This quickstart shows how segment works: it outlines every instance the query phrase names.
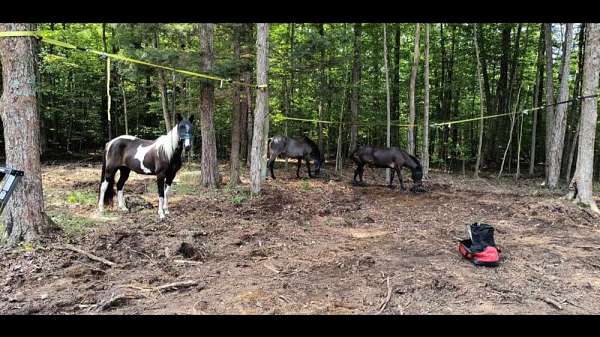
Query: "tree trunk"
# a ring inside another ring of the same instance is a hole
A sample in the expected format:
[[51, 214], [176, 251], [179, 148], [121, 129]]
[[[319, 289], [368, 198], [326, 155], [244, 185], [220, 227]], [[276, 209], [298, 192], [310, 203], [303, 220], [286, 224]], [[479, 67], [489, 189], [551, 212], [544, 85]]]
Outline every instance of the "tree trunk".
[[423, 169], [423, 173], [424, 177], [428, 177], [429, 167], [429, 98], [429, 92], [430, 88], [429, 81], [429, 34], [430, 28], [429, 24], [425, 24], [425, 35], [424, 68], [424, 107], [423, 130], [423, 141], [421, 158]]
[[[201, 166], [201, 186], [210, 188], [214, 188], [218, 187], [220, 180], [218, 168], [215, 131], [213, 122], [214, 106], [214, 87], [212, 82], [204, 81], [200, 85], [200, 106], [201, 128], [202, 143]], [[199, 24], [199, 28], [201, 57], [201, 70], [206, 73], [212, 73], [214, 61], [213, 44], [214, 24], [208, 23]]]
[[359, 88], [361, 71], [360, 48], [360, 38], [362, 30], [361, 23], [354, 23], [354, 54], [352, 70], [352, 93], [350, 105], [351, 105], [351, 125], [349, 155], [357, 148], [358, 128], [359, 98]]
[[[593, 178], [594, 150], [597, 122], [597, 97], [592, 97], [583, 100], [580, 124], [579, 144], [576, 169], [576, 172], [572, 180], [568, 197], [573, 198], [579, 203], [589, 206], [596, 214], [600, 212], [593, 198]], [[582, 95], [586, 96], [598, 94], [598, 86], [600, 67], [600, 24], [592, 23], [586, 25], [586, 40], [584, 62], [582, 88]]]
[[[318, 110], [318, 119], [323, 121], [323, 109], [325, 98], [324, 96], [328, 94], [325, 90], [326, 86], [325, 68], [325, 49], [321, 43], [320, 45], [320, 55], [319, 70], [320, 84], [320, 88], [318, 96], [319, 97]], [[324, 152], [323, 143], [323, 125], [320, 121], [318, 124], [318, 145], [320, 150]], [[318, 29], [321, 41], [325, 40], [324, 26], [321, 22]]]
[[[108, 82], [107, 83], [107, 88], [106, 92], [104, 101], [106, 102], [107, 110], [106, 125], [108, 132], [108, 138], [110, 141], [113, 137], [112, 126], [110, 115], [110, 103], [109, 86]], [[102, 37], [104, 52], [108, 52], [107, 42], [106, 35], [106, 23], [102, 23]], [[106, 58], [107, 68], [107, 73], [110, 66], [110, 58]], [[109, 80], [108, 76], [106, 81], [110, 81]]]
[[[389, 76], [388, 61], [387, 52], [388, 54], [387, 45], [387, 32], [386, 25], [384, 22], [383, 27], [383, 46], [384, 66], [386, 85], [386, 98], [387, 118], [386, 141], [386, 146], [389, 147], [391, 146], [391, 114], [390, 89]], [[386, 180], [391, 186], [392, 182], [390, 180], [390, 169], [386, 167]]]
[[[234, 187], [239, 183], [240, 167], [240, 160], [239, 156], [240, 152], [241, 124], [241, 93], [242, 87], [237, 85], [233, 87], [232, 104], [233, 109], [232, 110], [231, 121], [232, 125], [231, 130], [231, 141], [230, 164], [230, 173], [229, 186]], [[233, 46], [234, 62], [239, 65], [241, 61], [240, 55], [241, 45], [241, 33], [239, 28], [236, 24], [233, 29]]]
[[[400, 96], [400, 85], [399, 66], [400, 62], [401, 38], [400, 24], [394, 24], [395, 29], [394, 38], [394, 45], [393, 58], [391, 68], [391, 114], [392, 114], [391, 118], [395, 123], [399, 122], [400, 112], [400, 104], [399, 100]], [[399, 146], [399, 133], [400, 127], [393, 125], [391, 130], [391, 143], [395, 146]]]
[[477, 75], [479, 84], [480, 104], [479, 138], [478, 143], [478, 147], [475, 166], [474, 171], [474, 177], [477, 178], [479, 177], [479, 173], [481, 160], [483, 133], [484, 119], [483, 121], [485, 103], [484, 90], [484, 84], [482, 78], [482, 65], [480, 61], [479, 49], [477, 41], [477, 24], [474, 24], [474, 42], [476, 54], [477, 64]]
[[123, 100], [124, 123], [125, 127], [125, 134], [129, 136], [128, 122], [127, 105], [127, 101], [125, 89], [125, 84], [123, 79], [121, 77], [121, 88]]
[[420, 47], [419, 43], [420, 33], [420, 25], [421, 24], [417, 23], [415, 33], [415, 41], [412, 67], [410, 80], [409, 97], [409, 116], [408, 125], [409, 123], [408, 132], [408, 151], [411, 155], [415, 155], [415, 129], [414, 125], [415, 121], [415, 91], [417, 72], [418, 68]]
[[[540, 35], [538, 43], [538, 51], [536, 71], [536, 75], [534, 91], [534, 106], [538, 108], [541, 104], [541, 95], [543, 90], [542, 81], [544, 69], [543, 63], [544, 49], [544, 29], [542, 24], [540, 30]], [[537, 109], [533, 111], [533, 116], [530, 151], [529, 175], [532, 176], [534, 173], [535, 168], [536, 150], [536, 140], [538, 120], [538, 111]]]
[[[552, 132], [548, 173], [548, 187], [556, 189], [560, 176], [561, 163], [564, 145], [564, 140], [566, 125], [566, 118], [567, 104], [559, 104], [555, 111]], [[573, 36], [572, 24], [568, 23], [566, 26], [565, 40], [563, 46], [563, 54], [560, 71], [561, 75], [560, 87], [559, 91], [558, 102], [567, 101], [569, 92], [569, 75], [571, 52]]]
[[546, 106], [547, 104], [546, 113], [545, 146], [545, 172], [546, 184], [548, 184], [549, 174], [549, 166], [552, 130], [554, 126], [554, 105], [553, 107], [554, 99], [553, 74], [552, 33], [551, 28], [552, 24], [544, 24], [545, 53], [546, 59]]
[[[36, 66], [35, 61], [36, 39], [29, 37], [5, 37], [0, 39], [0, 56], [2, 67], [2, 83], [3, 92], [0, 102], [0, 115], [4, 128], [3, 132], [5, 145], [6, 166], [24, 171], [24, 175], [9, 199], [4, 212], [4, 220], [5, 234], [8, 244], [15, 245], [22, 241], [34, 241], [46, 229], [40, 158], [40, 115], [37, 109], [36, 86]], [[2, 23], [0, 27], [0, 31], [36, 31], [36, 24]]]
[[257, 78], [257, 84], [259, 87], [256, 94], [256, 112], [254, 118], [254, 122], [252, 142], [251, 165], [250, 171], [251, 181], [251, 191], [254, 195], [260, 193], [262, 180], [261, 174], [262, 166], [267, 164], [262, 162], [263, 156], [262, 152], [265, 136], [264, 132], [266, 123], [265, 121], [268, 117], [268, 89], [267, 85], [268, 81], [268, 43], [269, 25], [266, 23], [257, 23], [257, 38], [256, 42], [257, 58], [256, 70]]

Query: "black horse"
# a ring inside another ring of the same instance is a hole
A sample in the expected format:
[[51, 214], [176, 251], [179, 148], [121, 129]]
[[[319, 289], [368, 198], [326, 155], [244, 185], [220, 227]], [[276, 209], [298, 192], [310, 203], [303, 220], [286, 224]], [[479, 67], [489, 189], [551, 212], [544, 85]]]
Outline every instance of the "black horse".
[[299, 173], [301, 164], [303, 158], [306, 162], [309, 177], [313, 178], [310, 169], [310, 165], [309, 163], [312, 158], [315, 162], [315, 175], [319, 175], [322, 164], [324, 159], [317, 145], [312, 140], [305, 136], [299, 139], [295, 139], [278, 135], [269, 139], [268, 150], [269, 159], [267, 165], [270, 170], [272, 179], [275, 179], [274, 170], [274, 165], [276, 157], [287, 158], [293, 158], [298, 159], [297, 168], [297, 178], [300, 178]]
[[116, 172], [120, 169], [120, 176], [117, 184], [118, 202], [120, 210], [127, 211], [123, 194], [123, 188], [131, 170], [140, 174], [157, 176], [157, 181], [159, 200], [158, 213], [161, 219], [168, 213], [168, 196], [171, 186], [176, 174], [182, 165], [182, 149], [188, 151], [191, 146], [193, 116], [186, 120], [177, 112], [176, 117], [176, 124], [171, 131], [155, 140], [146, 140], [127, 135], [119, 136], [106, 143], [104, 150], [98, 206], [101, 214], [105, 205], [112, 204], [114, 193], [113, 185]]
[[[352, 152], [352, 158], [357, 166], [354, 173], [353, 182], [354, 185], [364, 185], [363, 179], [364, 165], [376, 168], [392, 168], [389, 187], [393, 187], [394, 174], [397, 173], [400, 184], [402, 190], [405, 190], [401, 173], [401, 168], [406, 167], [410, 168], [412, 172], [412, 177], [414, 185], [410, 190], [414, 192], [424, 191], [422, 187], [422, 182], [423, 172], [421, 164], [418, 159], [405, 151], [395, 147], [389, 148], [381, 148], [370, 146], [363, 146]], [[355, 181], [358, 175], [361, 182]]]

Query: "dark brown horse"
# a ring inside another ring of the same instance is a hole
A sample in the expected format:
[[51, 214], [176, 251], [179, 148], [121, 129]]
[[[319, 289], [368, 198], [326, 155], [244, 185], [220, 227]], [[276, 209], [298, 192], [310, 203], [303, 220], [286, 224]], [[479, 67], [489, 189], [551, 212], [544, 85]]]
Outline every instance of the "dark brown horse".
[[188, 151], [191, 147], [193, 115], [189, 119], [185, 119], [178, 113], [175, 118], [177, 123], [171, 131], [155, 140], [146, 140], [127, 135], [120, 136], [111, 140], [105, 145], [102, 168], [98, 207], [101, 214], [105, 205], [111, 204], [114, 196], [113, 186], [116, 172], [120, 170], [120, 176], [117, 185], [118, 202], [120, 210], [127, 211], [123, 194], [123, 188], [132, 170], [137, 173], [145, 175], [156, 175], [159, 200], [158, 213], [161, 219], [168, 215], [168, 196], [171, 186], [176, 174], [182, 165], [182, 149]]
[[275, 179], [274, 171], [274, 164], [277, 157], [298, 159], [297, 168], [297, 178], [300, 178], [299, 173], [301, 164], [303, 158], [306, 162], [309, 177], [313, 178], [310, 169], [310, 165], [309, 163], [312, 158], [315, 162], [315, 175], [319, 175], [322, 164], [324, 160], [318, 147], [312, 140], [305, 136], [299, 139], [295, 139], [278, 135], [269, 139], [268, 149], [269, 151], [269, 159], [266, 167], [270, 169], [272, 179]]
[[[357, 166], [354, 173], [353, 181], [353, 185], [365, 185], [363, 181], [363, 174], [365, 165], [376, 168], [388, 168], [392, 169], [389, 187], [393, 187], [394, 174], [397, 173], [400, 184], [402, 190], [405, 190], [401, 172], [402, 167], [407, 167], [411, 169], [414, 186], [410, 190], [414, 192], [423, 191], [422, 182], [423, 172], [422, 167], [418, 159], [405, 151], [395, 147], [387, 148], [382, 148], [370, 146], [362, 146], [353, 152], [351, 157]], [[361, 182], [355, 181], [358, 175]]]

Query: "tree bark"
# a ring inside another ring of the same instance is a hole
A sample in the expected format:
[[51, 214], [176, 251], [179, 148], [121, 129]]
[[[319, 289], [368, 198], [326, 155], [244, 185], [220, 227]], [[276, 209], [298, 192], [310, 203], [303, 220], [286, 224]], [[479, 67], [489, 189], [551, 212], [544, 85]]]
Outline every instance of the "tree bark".
[[[160, 93], [162, 112], [163, 110], [163, 118], [165, 123], [166, 131], [168, 132], [172, 129], [173, 125], [170, 112], [169, 114], [169, 107], [168, 109], [169, 104], [167, 94], [166, 78], [165, 77], [164, 70], [158, 69], [157, 71], [159, 79], [158, 84], [158, 88]], [[154, 32], [154, 37], [153, 42], [154, 48], [159, 48], [159, 41], [158, 32], [156, 29]]]
[[[45, 229], [47, 224], [44, 212], [44, 205], [40, 158], [40, 116], [37, 107], [36, 86], [35, 39], [30, 37], [5, 37], [0, 39], [0, 58], [2, 66], [2, 87], [3, 91], [0, 103], [0, 115], [3, 125], [6, 161], [6, 166], [24, 171], [24, 176], [16, 187], [7, 203], [4, 213], [5, 236], [9, 245], [15, 245], [22, 241], [34, 241]], [[36, 24], [4, 23], [0, 25], [0, 31], [36, 31]]]
[[[214, 106], [214, 87], [212, 82], [207, 81], [203, 81], [200, 86], [200, 111], [202, 143], [201, 168], [201, 186], [211, 188], [217, 188], [220, 182], [218, 167], [215, 131], [213, 122]], [[201, 70], [206, 73], [212, 73], [214, 63], [213, 44], [214, 24], [208, 23], [199, 24], [201, 59]]]
[[352, 70], [352, 93], [350, 105], [351, 105], [351, 124], [349, 155], [357, 148], [358, 128], [359, 98], [359, 90], [361, 70], [360, 49], [360, 38], [362, 30], [361, 23], [354, 23], [354, 54]]
[[[110, 115], [110, 110], [107, 110], [106, 117], [106, 118], [107, 119], [101, 118], [107, 122], [105, 123], [108, 133], [108, 138], [110, 141], [113, 137], [112, 126]], [[104, 52], [108, 52], [107, 42], [106, 35], [106, 23], [102, 23], [102, 37]], [[109, 104], [110, 97], [107, 90], [107, 92], [103, 95], [105, 97], [102, 102], [106, 102], [106, 106], [103, 107], [108, 107], [110, 103]], [[108, 58], [106, 59], [107, 65], [107, 70], [108, 72], [108, 67], [110, 63], [110, 59]]]
[[545, 53], [546, 59], [545, 65], [546, 67], [546, 119], [545, 126], [546, 124], [545, 135], [545, 172], [546, 184], [548, 184], [549, 175], [551, 138], [554, 120], [554, 105], [553, 107], [554, 100], [553, 73], [552, 35], [551, 26], [553, 24], [544, 24]]
[[[325, 73], [325, 49], [321, 42], [319, 45], [320, 52], [319, 71], [320, 90], [318, 95], [319, 99], [318, 108], [318, 119], [323, 121], [323, 109], [326, 93], [325, 88], [327, 88]], [[320, 150], [324, 152], [323, 143], [323, 125], [320, 121], [318, 124], [318, 145]], [[324, 26], [321, 22], [318, 29], [321, 41], [324, 41], [325, 37]]]
[[420, 47], [419, 43], [420, 33], [420, 24], [417, 22], [415, 32], [415, 41], [413, 59], [410, 81], [409, 96], [409, 116], [408, 125], [409, 123], [408, 132], [408, 151], [411, 155], [415, 155], [415, 129], [414, 125], [415, 121], [415, 91], [417, 72], [418, 68]]
[[[389, 147], [391, 146], [391, 111], [390, 92], [389, 73], [388, 64], [388, 60], [387, 53], [388, 55], [387, 44], [387, 32], [386, 25], [384, 22], [383, 27], [383, 46], [384, 66], [386, 85], [386, 99], [387, 117], [386, 140], [386, 146]], [[390, 180], [390, 169], [386, 167], [386, 180], [391, 186], [392, 182]]]
[[[593, 178], [594, 150], [597, 122], [597, 97], [593, 97], [583, 100], [580, 124], [579, 144], [576, 169], [576, 172], [572, 180], [568, 197], [580, 203], [589, 206], [596, 214], [600, 212], [593, 198]], [[600, 68], [600, 24], [591, 23], [586, 26], [586, 40], [584, 62], [582, 88], [582, 95], [585, 96], [598, 94], [598, 84]]]
[[[566, 118], [567, 104], [559, 104], [555, 111], [552, 132], [548, 173], [548, 187], [552, 188], [556, 188], [560, 177], [561, 162], [563, 153], [566, 124]], [[563, 53], [560, 71], [561, 77], [558, 102], [566, 101], [569, 93], [569, 75], [570, 63], [573, 35], [572, 24], [568, 23], [566, 26], [565, 40], [563, 46]]]
[[474, 42], [476, 54], [477, 64], [477, 73], [479, 85], [480, 103], [480, 115], [479, 134], [478, 147], [475, 166], [474, 171], [474, 177], [477, 178], [479, 177], [479, 173], [481, 161], [484, 122], [483, 120], [485, 103], [484, 90], [484, 84], [482, 78], [482, 65], [480, 60], [479, 49], [477, 41], [477, 23], [474, 26]]
[[[395, 122], [399, 122], [400, 112], [400, 87], [399, 64], [400, 64], [401, 36], [400, 25], [396, 23], [394, 26], [395, 30], [394, 37], [394, 45], [393, 58], [391, 68], [391, 115], [392, 113], [391, 119]], [[391, 133], [391, 143], [395, 146], [399, 146], [399, 133], [400, 127], [393, 125]]]
[[127, 105], [127, 101], [125, 89], [125, 84], [123, 78], [121, 78], [121, 88], [123, 100], [124, 121], [125, 130], [125, 134], [129, 136], [128, 120]]
[[[538, 108], [541, 104], [541, 97], [543, 90], [542, 80], [544, 71], [543, 59], [544, 55], [544, 28], [543, 23], [540, 28], [540, 35], [538, 43], [538, 54], [537, 61], [535, 85], [534, 92], [534, 106]], [[529, 174], [531, 177], [534, 173], [535, 168], [536, 150], [536, 141], [538, 121], [538, 110], [533, 110], [533, 117], [531, 138], [530, 153]]]
[[[240, 86], [236, 85], [233, 87], [232, 104], [232, 110], [231, 121], [232, 125], [231, 130], [231, 141], [229, 186], [234, 187], [239, 183], [240, 165], [240, 159], [239, 157], [240, 153], [241, 125], [241, 91], [244, 89]], [[238, 26], [236, 24], [233, 28], [233, 54], [234, 62], [239, 65], [241, 61], [241, 32]], [[240, 75], [238, 75], [239, 80]]]
[[430, 25], [425, 23], [425, 40], [424, 63], [424, 107], [423, 130], [423, 141], [421, 159], [422, 164], [423, 168], [423, 173], [424, 177], [428, 177], [429, 167], [429, 103], [429, 92], [430, 88], [429, 79], [429, 41]]
[[268, 81], [268, 43], [269, 25], [266, 23], [257, 23], [257, 38], [256, 42], [257, 58], [257, 65], [256, 69], [257, 77], [257, 84], [259, 87], [256, 94], [256, 112], [254, 118], [250, 175], [251, 177], [251, 191], [254, 195], [260, 193], [262, 180], [261, 174], [262, 166], [267, 164], [262, 162], [263, 156], [262, 152], [265, 136], [265, 121], [268, 116], [268, 89], [267, 85]]

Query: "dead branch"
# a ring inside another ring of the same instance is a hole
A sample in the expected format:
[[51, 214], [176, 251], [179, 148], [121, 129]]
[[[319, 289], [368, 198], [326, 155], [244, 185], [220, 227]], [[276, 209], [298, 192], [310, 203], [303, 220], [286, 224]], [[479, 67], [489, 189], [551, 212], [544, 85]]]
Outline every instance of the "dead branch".
[[[200, 284], [196, 281], [190, 280], [186, 281], [178, 282], [171, 283], [156, 287], [156, 290], [161, 291], [169, 291], [176, 290], [181, 288], [185, 288], [194, 286], [198, 286]], [[203, 285], [201, 289], [204, 287]]]
[[387, 306], [391, 298], [392, 290], [392, 289], [390, 285], [389, 275], [387, 278], [387, 286], [388, 290], [386, 299], [381, 303], [379, 311], [376, 313], [377, 315], [383, 312]]
[[115, 267], [117, 264], [101, 257], [99, 257], [69, 244], [65, 244], [64, 246], [59, 248], [73, 251], [81, 254], [84, 255], [90, 259], [93, 260], [103, 263], [111, 267]]
[[265, 263], [266, 264], [263, 264], [264, 267], [276, 273], [277, 274], [281, 273], [280, 272], [280, 271], [273, 267]]
[[204, 263], [200, 261], [179, 260], [175, 260], [172, 262], [179, 264], [184, 264], [199, 265]]
[[545, 302], [558, 309], [558, 310], [562, 310], [562, 306], [557, 302], [549, 298], [545, 297], [543, 298], [541, 297], [537, 298]]

